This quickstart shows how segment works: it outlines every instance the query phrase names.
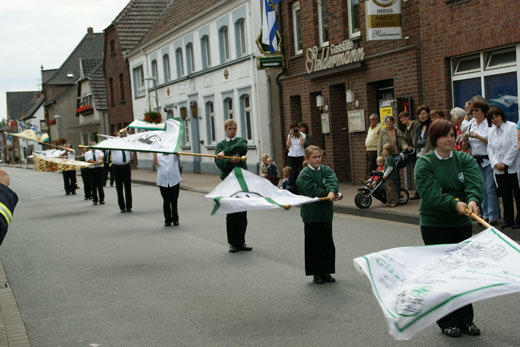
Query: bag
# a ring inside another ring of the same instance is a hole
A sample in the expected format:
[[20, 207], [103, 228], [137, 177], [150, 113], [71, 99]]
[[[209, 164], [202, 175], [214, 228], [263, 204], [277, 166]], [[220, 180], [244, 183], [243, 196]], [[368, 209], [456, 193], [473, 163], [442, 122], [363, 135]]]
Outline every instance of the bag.
[[405, 168], [408, 164], [411, 158], [415, 153], [415, 150], [411, 149], [412, 150], [405, 150], [401, 152], [398, 154], [393, 155], [394, 163], [394, 167], [398, 169], [400, 169]]

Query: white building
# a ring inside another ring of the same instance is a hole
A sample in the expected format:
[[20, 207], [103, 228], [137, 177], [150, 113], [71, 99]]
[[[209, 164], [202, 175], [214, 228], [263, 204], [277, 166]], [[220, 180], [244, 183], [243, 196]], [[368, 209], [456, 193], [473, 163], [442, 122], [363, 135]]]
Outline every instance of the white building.
[[[262, 153], [273, 153], [273, 132], [279, 131], [280, 123], [277, 112], [273, 123], [272, 95], [278, 100], [274, 81], [265, 71], [257, 70], [255, 41], [262, 24], [260, 1], [242, 0], [212, 0], [204, 1], [174, 0], [143, 39], [127, 57], [131, 74], [134, 118], [143, 120], [145, 111], [150, 109], [160, 111], [164, 119], [168, 114], [184, 119], [185, 127], [182, 151], [188, 152], [214, 154], [216, 144], [225, 138], [224, 119], [234, 118], [238, 125], [238, 136], [247, 140], [249, 147], [247, 163], [250, 171], [255, 172]], [[181, 156], [181, 164], [185, 172], [218, 173], [213, 158]], [[138, 154], [138, 167], [151, 167], [151, 154]]]

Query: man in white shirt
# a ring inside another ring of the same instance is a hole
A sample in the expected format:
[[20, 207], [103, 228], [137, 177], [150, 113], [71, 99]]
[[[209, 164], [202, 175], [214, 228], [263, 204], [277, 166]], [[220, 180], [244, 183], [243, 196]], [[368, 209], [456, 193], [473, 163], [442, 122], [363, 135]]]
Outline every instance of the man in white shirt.
[[[112, 173], [114, 174], [117, 194], [118, 198], [118, 203], [121, 213], [132, 212], [132, 203], [131, 180], [131, 170], [130, 166], [131, 156], [131, 152], [118, 150], [111, 150], [113, 169]], [[126, 129], [118, 132], [118, 137], [126, 137], [127, 134]], [[124, 188], [124, 194], [123, 191], [123, 186]]]
[[[75, 190], [77, 189], [76, 170], [72, 169], [74, 170], [62, 171], [63, 176], [64, 186], [66, 193], [65, 195], [70, 195], [70, 194], [74, 195], [76, 194]], [[69, 143], [65, 143], [63, 146], [63, 150], [60, 155], [63, 159], [75, 160], [75, 150], [71, 148]]]
[[[98, 195], [99, 197], [99, 204], [105, 204], [104, 199], [103, 180], [104, 176], [103, 165], [103, 152], [99, 150], [90, 148], [92, 149], [85, 154], [85, 158], [86, 162], [92, 163], [96, 165], [90, 166], [92, 182], [92, 193], [93, 205], [98, 205]], [[95, 145], [95, 142], [91, 142], [90, 145], [91, 146]]]

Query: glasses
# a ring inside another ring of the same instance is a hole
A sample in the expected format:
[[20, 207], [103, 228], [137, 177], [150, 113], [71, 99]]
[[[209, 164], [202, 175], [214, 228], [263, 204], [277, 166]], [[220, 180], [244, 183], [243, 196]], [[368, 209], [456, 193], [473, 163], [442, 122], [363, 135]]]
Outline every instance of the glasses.
[[475, 109], [471, 110], [472, 114], [474, 112], [478, 112], [482, 110], [479, 109]]
[[373, 118], [369, 118], [370, 121], [375, 121], [377, 119]]

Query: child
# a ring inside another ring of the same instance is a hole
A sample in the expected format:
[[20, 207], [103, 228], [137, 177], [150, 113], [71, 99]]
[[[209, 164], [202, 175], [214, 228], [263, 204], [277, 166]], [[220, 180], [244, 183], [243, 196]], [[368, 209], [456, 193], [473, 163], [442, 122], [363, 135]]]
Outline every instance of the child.
[[367, 180], [362, 180], [362, 183], [370, 188], [372, 188], [374, 184], [376, 184], [383, 175], [384, 169], [385, 159], [383, 156], [379, 156], [376, 161], [377, 163], [377, 167], [376, 171], [371, 171], [370, 176]]
[[322, 284], [325, 282], [336, 282], [330, 274], [335, 273], [335, 249], [332, 234], [333, 205], [332, 201], [337, 199], [338, 185], [338, 181], [336, 175], [330, 167], [321, 164], [322, 156], [322, 151], [318, 146], [310, 145], [305, 150], [305, 160], [304, 167], [301, 171], [296, 181], [300, 194], [311, 197], [327, 197], [328, 201], [320, 201], [309, 204], [305, 204], [301, 206], [301, 216], [304, 223], [305, 245], [305, 267], [306, 275], [313, 275], [313, 282], [317, 284]]
[[396, 190], [396, 180], [399, 180], [399, 170], [394, 167], [394, 160], [393, 156], [395, 153], [395, 147], [390, 143], [388, 143], [383, 146], [383, 153], [386, 157], [385, 162], [383, 179], [386, 181], [386, 193], [387, 203], [383, 205], [386, 207], [397, 207], [399, 202]]
[[283, 179], [282, 184], [279, 189], [284, 189], [289, 191], [294, 194], [298, 194], [298, 191], [296, 187], [296, 183], [294, 178], [292, 175], [292, 168], [289, 166], [285, 166], [282, 171], [283, 175]]
[[277, 186], [279, 180], [277, 167], [272, 158], [268, 157], [266, 163], [267, 161], [267, 179], [270, 180], [273, 185]]
[[259, 176], [264, 177], [262, 178], [267, 178], [267, 159], [269, 158], [269, 154], [264, 154], [261, 156], [261, 160], [259, 170]]

